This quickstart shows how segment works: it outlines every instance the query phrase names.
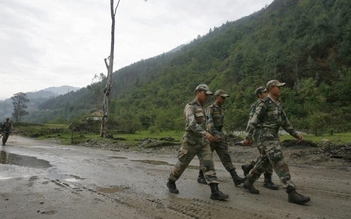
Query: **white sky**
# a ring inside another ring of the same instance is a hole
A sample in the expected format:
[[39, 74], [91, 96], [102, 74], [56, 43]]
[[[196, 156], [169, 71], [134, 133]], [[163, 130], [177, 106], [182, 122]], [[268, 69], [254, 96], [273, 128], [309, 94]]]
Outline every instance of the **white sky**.
[[[106, 76], [107, 72], [104, 62], [104, 58], [108, 57], [110, 52], [110, 33], [111, 29], [110, 0], [0, 0], [0, 100], [10, 98], [14, 93], [37, 91], [50, 87], [66, 85], [78, 87], [84, 87], [91, 84], [94, 75], [103, 72]], [[274, 0], [147, 0], [121, 0], [117, 12], [116, 19], [114, 71], [138, 61], [159, 55], [172, 49], [182, 44], [188, 43], [199, 35], [206, 35], [210, 28], [217, 27], [228, 21], [234, 21], [240, 18], [251, 14], [269, 4]], [[116, 5], [119, 0], [114, 0]]]

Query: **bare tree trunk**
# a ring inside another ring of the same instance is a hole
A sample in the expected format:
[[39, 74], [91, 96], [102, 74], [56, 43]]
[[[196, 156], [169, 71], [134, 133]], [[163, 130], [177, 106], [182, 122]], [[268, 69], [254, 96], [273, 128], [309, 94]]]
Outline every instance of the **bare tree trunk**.
[[116, 12], [120, 2], [120, 0], [118, 0], [117, 6], [114, 9], [114, 0], [110, 0], [110, 10], [112, 23], [111, 28], [111, 42], [110, 55], [109, 57], [104, 59], [106, 67], [108, 71], [107, 77], [106, 84], [104, 91], [103, 108], [102, 106], [103, 113], [100, 132], [100, 137], [106, 137], [107, 125], [109, 111], [110, 95], [112, 84], [113, 63], [114, 61], [114, 42], [115, 22], [115, 18]]

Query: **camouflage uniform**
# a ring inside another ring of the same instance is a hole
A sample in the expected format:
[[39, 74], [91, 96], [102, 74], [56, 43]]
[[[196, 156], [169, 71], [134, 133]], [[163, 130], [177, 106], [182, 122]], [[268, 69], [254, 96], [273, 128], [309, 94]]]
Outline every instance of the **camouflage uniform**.
[[[263, 146], [259, 140], [260, 140], [258, 135], [259, 135], [261, 128], [262, 130], [261, 124], [258, 124], [255, 129], [253, 133], [254, 146], [256, 146], [257, 147], [260, 154], [263, 154]], [[247, 128], [249, 127], [249, 123], [252, 118], [254, 115], [257, 107], [261, 102], [263, 100], [258, 99], [256, 102], [251, 105], [249, 115], [249, 120]], [[270, 174], [270, 176], [273, 172], [273, 168], [271, 164], [269, 164], [267, 168], [264, 172], [266, 174]], [[258, 157], [256, 161], [252, 161], [251, 164], [254, 166], [256, 163], [261, 157], [262, 156]]]
[[212, 104], [206, 109], [206, 115], [208, 118], [207, 129], [215, 138], [216, 139], [220, 138], [221, 140], [220, 141], [212, 142], [210, 143], [211, 151], [216, 151], [217, 154], [226, 170], [229, 172], [236, 169], [232, 162], [231, 158], [228, 151], [227, 136], [222, 132], [223, 127], [224, 113], [224, 109], [216, 104], [216, 102]]
[[248, 126], [246, 139], [251, 140], [255, 133], [255, 129], [259, 126], [262, 128], [257, 130], [257, 135], [261, 156], [254, 167], [246, 177], [253, 182], [257, 180], [267, 167], [268, 167], [271, 163], [282, 184], [285, 189], [289, 186], [295, 189], [295, 186], [291, 179], [288, 165], [284, 159], [280, 144], [278, 132], [280, 127], [281, 127], [291, 135], [296, 138], [299, 136], [290, 123], [279, 101], [274, 102], [269, 95], [261, 101], [257, 107], [252, 119], [250, 121]]
[[186, 105], [184, 110], [186, 126], [185, 131], [186, 131], [182, 139], [181, 147], [178, 152], [178, 161], [177, 163], [171, 172], [169, 179], [173, 181], [177, 181], [189, 164], [195, 156], [198, 156], [200, 163], [203, 163], [202, 168], [205, 178], [208, 184], [219, 183], [215, 173], [214, 164], [212, 160], [212, 155], [209, 143], [205, 136], [206, 134], [206, 118], [203, 107], [201, 106], [194, 100]]
[[4, 146], [6, 143], [13, 128], [12, 124], [9, 121], [9, 119], [6, 119], [6, 123], [5, 121], [1, 126], [2, 134], [3, 135], [2, 140], [2, 145]]

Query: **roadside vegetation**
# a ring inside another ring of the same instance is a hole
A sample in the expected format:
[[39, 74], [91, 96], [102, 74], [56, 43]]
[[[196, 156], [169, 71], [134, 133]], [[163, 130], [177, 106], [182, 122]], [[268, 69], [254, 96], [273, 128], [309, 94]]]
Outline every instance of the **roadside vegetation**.
[[41, 140], [47, 140], [49, 139], [57, 141], [62, 144], [67, 145], [74, 145], [81, 144], [85, 142], [97, 140], [102, 141], [108, 144], [109, 143], [122, 142], [128, 145], [135, 145], [142, 141], [146, 139], [154, 139], [159, 141], [172, 142], [178, 142], [180, 145], [180, 140], [183, 134], [183, 131], [173, 131], [175, 130], [158, 132], [146, 130], [142, 131], [137, 131], [132, 134], [124, 133], [120, 133], [116, 130], [110, 129], [108, 134], [106, 138], [101, 138], [99, 132], [99, 124], [95, 121], [95, 129], [88, 125], [84, 130], [81, 126], [78, 128], [71, 125], [73, 124], [41, 124], [19, 123], [14, 123], [15, 128], [14, 133], [25, 137], [35, 138]]
[[[15, 129], [14, 133], [22, 136], [44, 140], [51, 139], [65, 145], [76, 145], [83, 144], [90, 141], [100, 141], [110, 144], [121, 142], [126, 145], [134, 146], [147, 139], [152, 139], [159, 142], [163, 142], [169, 145], [180, 145], [180, 141], [184, 132], [183, 130], [155, 131], [145, 130], [141, 131], [137, 131], [132, 134], [126, 133], [118, 133], [118, 130], [110, 129], [107, 138], [101, 138], [99, 134], [99, 125], [96, 121], [94, 130], [91, 126], [86, 127], [86, 129], [74, 127], [70, 124], [41, 124], [19, 123], [14, 124]], [[351, 144], [351, 132], [346, 132], [344, 133], [334, 133], [322, 134], [317, 136], [313, 134], [304, 134], [305, 140], [314, 142], [318, 144], [319, 143], [328, 142], [336, 144]], [[281, 141], [292, 139], [295, 139], [289, 135], [281, 135]], [[244, 132], [240, 132], [243, 133], [236, 137], [239, 138], [244, 138]]]
[[[351, 0], [330, 0], [326, 1], [308, 0], [303, 1], [293, 0], [275, 0], [270, 5], [251, 15], [235, 21], [229, 21], [218, 27], [210, 28], [208, 34], [199, 36], [188, 44], [180, 46], [177, 50], [134, 63], [114, 72], [108, 118], [110, 126], [107, 130], [114, 136], [126, 133], [133, 135], [138, 133], [163, 134], [165, 130], [183, 130], [184, 122], [182, 111], [185, 105], [194, 98], [194, 88], [201, 83], [209, 84], [211, 90], [224, 89], [230, 96], [225, 103], [226, 115], [226, 131], [244, 130], [247, 122], [249, 107], [256, 99], [253, 93], [258, 86], [264, 86], [271, 78], [286, 82], [281, 99], [284, 108], [290, 121], [296, 129], [312, 134], [313, 139], [320, 140], [325, 138], [338, 140], [343, 137], [336, 134], [351, 132], [351, 51], [351, 12]], [[31, 123], [59, 123], [70, 124], [90, 118], [96, 119], [95, 115], [101, 111], [103, 92], [105, 82], [104, 75], [99, 75], [93, 83], [85, 88], [39, 102], [31, 101], [35, 105], [37, 110], [32, 110], [21, 121]], [[10, 115], [9, 110], [0, 110], [0, 119]], [[84, 130], [71, 130], [73, 131], [87, 135]], [[0, 102], [0, 109], [8, 109], [5, 105]]]

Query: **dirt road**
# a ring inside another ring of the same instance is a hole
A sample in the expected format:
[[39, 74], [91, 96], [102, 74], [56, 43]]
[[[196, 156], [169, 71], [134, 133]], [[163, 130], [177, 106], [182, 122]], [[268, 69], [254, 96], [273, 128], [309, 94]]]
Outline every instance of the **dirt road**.
[[[0, 219], [48, 218], [52, 219], [61, 218], [83, 219], [90, 218], [153, 218], [157, 219], [190, 218], [245, 218], [249, 219], [254, 218], [318, 218], [322, 219], [337, 218], [351, 218], [351, 184], [350, 164], [332, 160], [322, 164], [314, 165], [306, 160], [289, 160], [292, 177], [300, 193], [310, 196], [312, 201], [305, 206], [287, 203], [287, 195], [280, 186], [277, 192], [262, 187], [262, 177], [255, 185], [260, 191], [259, 195], [250, 194], [240, 186], [235, 187], [229, 175], [215, 157], [217, 173], [222, 182], [219, 186], [222, 191], [231, 197], [225, 202], [210, 200], [210, 187], [196, 183], [198, 160], [194, 160], [177, 183], [180, 194], [176, 195], [169, 193], [165, 185], [171, 168], [176, 162], [176, 148], [161, 148], [140, 152], [118, 150], [114, 151], [88, 148], [79, 146], [64, 146], [11, 135], [7, 145], [1, 148], [0, 171]], [[255, 158], [257, 154], [256, 148], [240, 147], [231, 147], [230, 151], [240, 176], [242, 173], [240, 167], [246, 160]], [[304, 148], [290, 149], [284, 149], [286, 157], [290, 158], [292, 154], [301, 154]], [[275, 174], [272, 181], [279, 183]]]

